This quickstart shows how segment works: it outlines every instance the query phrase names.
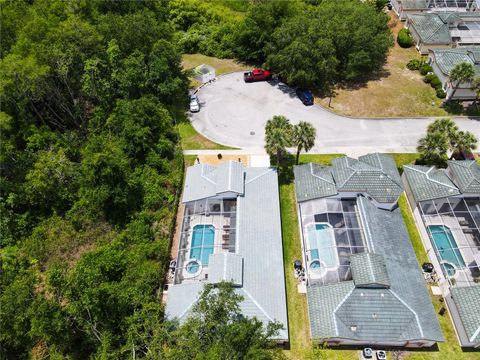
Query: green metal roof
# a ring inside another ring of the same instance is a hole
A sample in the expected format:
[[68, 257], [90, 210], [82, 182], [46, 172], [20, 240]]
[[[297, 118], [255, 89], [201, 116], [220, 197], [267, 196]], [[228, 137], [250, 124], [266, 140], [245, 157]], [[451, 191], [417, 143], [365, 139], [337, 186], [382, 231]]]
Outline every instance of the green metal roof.
[[476, 342], [480, 342], [480, 285], [474, 285], [476, 286], [464, 287], [455, 287], [451, 288], [452, 297], [456, 305], [462, 322], [470, 342], [474, 343]]
[[480, 193], [480, 166], [476, 164], [475, 160], [466, 160], [462, 161], [448, 161], [448, 169], [454, 183], [458, 186], [462, 193]]
[[428, 44], [450, 44], [452, 40], [449, 28], [448, 22], [460, 18], [456, 15], [451, 13], [425, 13], [423, 14], [413, 14], [408, 16], [408, 23], [418, 35], [423, 43]]
[[414, 10], [428, 9], [426, 0], [401, 0], [402, 8], [405, 10], [409, 9]]
[[350, 256], [350, 262], [353, 280], [356, 287], [386, 288], [390, 287], [390, 283], [385, 261], [383, 256], [375, 253], [358, 253]]
[[416, 201], [417, 202], [447, 197], [460, 194], [460, 192], [453, 182], [448, 177], [444, 170], [433, 167], [414, 165], [407, 165], [403, 167], [405, 176], [409, 184], [409, 186]]
[[327, 167], [312, 163], [301, 165], [294, 167], [295, 183], [296, 196], [298, 202], [324, 197], [331, 196], [337, 194], [337, 190], [331, 172], [330, 167]]
[[478, 64], [480, 61], [480, 46], [478, 47], [460, 47], [452, 49], [438, 49], [430, 50], [434, 57], [435, 63], [438, 67], [442, 73], [448, 76], [453, 68], [457, 65], [461, 63], [466, 63], [474, 65], [477, 74], [480, 74], [480, 67]]

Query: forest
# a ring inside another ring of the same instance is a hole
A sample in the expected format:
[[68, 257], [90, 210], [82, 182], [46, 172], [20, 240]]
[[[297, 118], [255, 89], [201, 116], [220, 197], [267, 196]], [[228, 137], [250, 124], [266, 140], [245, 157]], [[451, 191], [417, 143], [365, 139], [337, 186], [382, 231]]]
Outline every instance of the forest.
[[[254, 65], [270, 67], [289, 83], [314, 87], [319, 91], [327, 91], [333, 83], [355, 79], [382, 66], [392, 41], [385, 14], [379, 10], [378, 1], [334, 0], [285, 1], [199, 0], [118, 1], [94, 0], [0, 0], [1, 19], [0, 66], [0, 244], [1, 272], [0, 295], [0, 358], [8, 359], [213, 358], [273, 358], [277, 352], [268, 350], [268, 338], [276, 331], [275, 324], [265, 328], [255, 319], [242, 319], [235, 304], [240, 300], [227, 287], [215, 294], [206, 289], [205, 298], [190, 321], [183, 325], [165, 321], [161, 297], [175, 217], [183, 176], [183, 158], [176, 126], [178, 112], [185, 112], [189, 85], [188, 74], [181, 66], [182, 54], [197, 52], [222, 58], [229, 57]], [[199, 340], [197, 330], [208, 325], [217, 336]]]

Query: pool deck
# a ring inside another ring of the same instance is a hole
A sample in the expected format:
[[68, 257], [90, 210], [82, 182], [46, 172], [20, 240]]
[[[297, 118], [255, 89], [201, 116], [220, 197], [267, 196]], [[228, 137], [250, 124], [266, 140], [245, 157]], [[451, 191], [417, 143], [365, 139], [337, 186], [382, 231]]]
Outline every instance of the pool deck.
[[[471, 250], [476, 248], [475, 242], [469, 238], [468, 234], [465, 234], [458, 221], [455, 217], [427, 216], [429, 217], [424, 217], [426, 226], [435, 225], [446, 225], [450, 230], [458, 247], [458, 249], [466, 265], [475, 262], [475, 253]], [[454, 264], [456, 268], [456, 273], [454, 277], [457, 284], [461, 285], [463, 283], [470, 284], [474, 284], [474, 279], [469, 269], [468, 268], [460, 269]], [[427, 240], [433, 244], [430, 245], [434, 246], [429, 235]], [[442, 262], [442, 259], [437, 257], [439, 262]], [[437, 268], [437, 272], [441, 271]]]
[[[200, 273], [195, 276], [187, 272], [185, 266], [190, 259], [190, 250], [192, 245], [193, 231], [194, 227], [198, 225], [213, 225], [215, 229], [214, 246], [214, 253], [227, 252], [232, 244], [228, 241], [224, 241], [223, 236], [228, 232], [225, 227], [231, 226], [231, 218], [221, 215], [211, 215], [207, 216], [203, 215], [193, 215], [189, 217], [188, 222], [185, 226], [182, 235], [187, 236], [185, 245], [179, 250], [180, 252], [178, 257], [179, 263], [177, 266], [183, 266], [183, 268], [177, 270], [178, 273], [176, 283], [194, 282], [206, 279], [208, 272], [208, 267], [203, 267]], [[228, 247], [224, 244], [228, 242]], [[231, 231], [235, 231], [233, 228]]]

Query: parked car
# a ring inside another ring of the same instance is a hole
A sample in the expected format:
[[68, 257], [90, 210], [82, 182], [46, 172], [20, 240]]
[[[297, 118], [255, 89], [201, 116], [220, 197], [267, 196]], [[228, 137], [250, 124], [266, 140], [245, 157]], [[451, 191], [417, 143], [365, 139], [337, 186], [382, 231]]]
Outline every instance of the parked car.
[[296, 91], [296, 93], [298, 97], [302, 102], [305, 105], [313, 105], [314, 103], [314, 97], [312, 93], [308, 90], [300, 88], [299, 87]]
[[190, 103], [189, 108], [190, 106], [190, 112], [199, 112], [200, 108], [198, 97], [195, 95], [191, 95], [190, 98]]
[[255, 69], [251, 71], [249, 71], [244, 73], [244, 81], [247, 82], [254, 82], [259, 81], [270, 80], [272, 77], [272, 73], [267, 70]]

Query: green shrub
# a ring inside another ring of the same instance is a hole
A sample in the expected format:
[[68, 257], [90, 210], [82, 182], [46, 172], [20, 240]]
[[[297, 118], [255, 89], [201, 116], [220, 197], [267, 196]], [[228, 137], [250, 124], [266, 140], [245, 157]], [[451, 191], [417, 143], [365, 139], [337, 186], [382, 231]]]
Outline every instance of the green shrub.
[[442, 89], [442, 84], [440, 80], [437, 76], [433, 74], [433, 77], [430, 83], [430, 84], [433, 88], [437, 90]]
[[429, 74], [425, 75], [425, 76], [423, 80], [426, 83], [431, 83], [434, 78], [436, 78], [436, 75], [434, 74]]
[[424, 64], [423, 60], [419, 59], [412, 59], [407, 63], [406, 67], [410, 70], [414, 71], [415, 70], [419, 70], [419, 69], [423, 63]]
[[401, 48], [408, 48], [412, 46], [413, 44], [413, 39], [411, 35], [409, 30], [405, 28], [402, 28], [399, 32], [397, 37], [397, 41]]
[[430, 72], [434, 70], [432, 68], [429, 64], [425, 63], [421, 65], [419, 70], [422, 75], [425, 75]]
[[442, 90], [444, 89], [439, 88], [437, 89], [436, 90], [436, 96], [441, 99], [447, 98], [446, 97], [446, 92]]

